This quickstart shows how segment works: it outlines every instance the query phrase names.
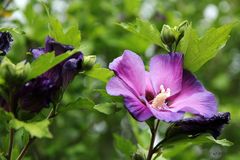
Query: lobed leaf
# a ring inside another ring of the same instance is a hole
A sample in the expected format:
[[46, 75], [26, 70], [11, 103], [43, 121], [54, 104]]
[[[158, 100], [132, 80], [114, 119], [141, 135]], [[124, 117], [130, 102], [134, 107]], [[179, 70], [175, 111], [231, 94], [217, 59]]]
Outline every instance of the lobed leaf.
[[49, 28], [50, 32], [50, 36], [54, 38], [55, 40], [64, 44], [66, 44], [71, 45], [75, 47], [79, 47], [80, 45], [81, 37], [81, 33], [77, 24], [77, 23], [75, 24], [71, 27], [65, 32], [64, 33], [63, 27], [59, 20], [58, 21], [55, 17], [49, 16], [49, 24], [50, 24]]
[[60, 107], [58, 112], [61, 113], [66, 112], [71, 110], [80, 109], [92, 110], [95, 104], [93, 101], [87, 98], [83, 97], [79, 97], [78, 99], [73, 102], [70, 103], [65, 106]]
[[42, 55], [31, 63], [31, 71], [29, 73], [27, 80], [29, 80], [38, 76], [42, 74], [50, 69], [56, 65], [60, 63], [69, 57], [77, 52], [77, 49], [73, 49], [75, 50], [69, 51], [67, 52], [58, 56], [55, 56], [55, 54], [51, 52], [52, 53], [47, 53]]
[[236, 24], [237, 23], [230, 23], [217, 28], [211, 28], [205, 33], [203, 37], [199, 37], [197, 33], [193, 28], [192, 30], [191, 24], [186, 30], [184, 36], [180, 42], [178, 49], [178, 51], [183, 52], [181, 53], [185, 54], [184, 59], [184, 67], [189, 70], [193, 72], [197, 71], [198, 69], [208, 61], [214, 57], [215, 57], [218, 52], [226, 43], [230, 36], [229, 35], [232, 29]]
[[119, 111], [122, 106], [122, 103], [117, 103], [113, 102], [109, 103], [108, 102], [106, 103], [101, 103], [94, 106], [94, 109], [102, 113], [107, 114], [107, 115], [112, 114], [118, 111]]
[[123, 137], [116, 134], [112, 135], [114, 136], [114, 144], [115, 148], [121, 152], [123, 154], [128, 157], [129, 157], [134, 153], [137, 151], [137, 147], [129, 140], [124, 138]]
[[48, 127], [50, 123], [49, 120], [44, 120], [36, 122], [24, 122], [17, 119], [12, 119], [9, 124], [10, 126], [11, 127], [17, 130], [21, 128], [24, 128], [32, 137], [43, 138], [52, 138], [52, 135], [49, 130]]
[[145, 20], [139, 19], [135, 19], [137, 20], [133, 23], [122, 23], [118, 24], [118, 25], [127, 30], [149, 41], [150, 42], [155, 44], [159, 46], [168, 51], [167, 47], [165, 46], [160, 37], [160, 33], [156, 26]]

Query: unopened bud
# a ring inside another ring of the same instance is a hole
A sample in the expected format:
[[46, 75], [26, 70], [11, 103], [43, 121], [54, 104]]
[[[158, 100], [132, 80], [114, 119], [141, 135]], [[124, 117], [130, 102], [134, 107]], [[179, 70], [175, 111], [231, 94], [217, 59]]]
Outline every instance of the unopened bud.
[[177, 30], [181, 33], [183, 33], [188, 26], [189, 26], [189, 22], [187, 20], [183, 21], [178, 27]]
[[161, 35], [161, 39], [166, 45], [170, 46], [174, 43], [176, 39], [173, 31], [171, 27], [167, 25], [163, 25], [162, 32], [161, 30], [161, 34], [160, 37]]
[[20, 86], [26, 81], [28, 74], [30, 70], [30, 65], [28, 63], [22, 62], [21, 62], [15, 65], [6, 57], [5, 56], [1, 63], [0, 68], [0, 75], [2, 80], [5, 84], [6, 85], [10, 88], [15, 87], [15, 88]]
[[92, 68], [96, 61], [96, 56], [94, 55], [90, 55], [88, 56], [84, 56], [83, 66], [83, 70], [88, 70]]

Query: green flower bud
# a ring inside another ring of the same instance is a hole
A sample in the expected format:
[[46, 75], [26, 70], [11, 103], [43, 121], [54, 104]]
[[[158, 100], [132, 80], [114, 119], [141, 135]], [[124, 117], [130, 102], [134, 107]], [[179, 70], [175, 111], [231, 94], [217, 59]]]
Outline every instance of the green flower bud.
[[163, 27], [161, 31], [161, 35], [159, 36], [161, 36], [161, 40], [168, 46], [172, 46], [172, 45], [175, 41], [176, 40], [175, 35], [173, 30], [170, 26], [166, 25], [163, 25]]
[[83, 66], [83, 70], [90, 70], [92, 68], [96, 61], [96, 56], [94, 55], [90, 55], [88, 56], [84, 56]]
[[30, 70], [30, 66], [29, 63], [21, 62], [15, 65], [6, 57], [5, 56], [1, 63], [0, 68], [0, 74], [1, 84], [10, 89], [15, 88], [17, 88], [21, 86], [26, 81], [27, 77], [28, 74]]
[[189, 22], [186, 20], [182, 22], [177, 28], [178, 32], [183, 33], [188, 26], [189, 26]]

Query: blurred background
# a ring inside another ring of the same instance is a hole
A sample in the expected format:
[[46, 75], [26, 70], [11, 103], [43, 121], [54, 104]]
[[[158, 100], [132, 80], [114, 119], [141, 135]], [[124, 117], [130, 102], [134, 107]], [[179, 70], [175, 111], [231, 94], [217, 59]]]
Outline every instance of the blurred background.
[[[148, 42], [121, 28], [115, 23], [126, 22], [132, 22], [138, 17], [148, 20], [157, 26], [160, 31], [163, 24], [174, 26], [185, 20], [191, 21], [193, 26], [201, 36], [209, 27], [218, 27], [229, 22], [237, 20], [240, 15], [240, 0], [217, 0], [205, 1], [171, 0], [167, 1], [163, 0], [51, 0], [42, 2], [48, 2], [50, 12], [62, 22], [64, 26], [68, 27], [77, 22], [82, 35], [82, 41], [81, 45], [84, 46], [84, 55], [91, 54], [97, 55], [97, 62], [106, 67], [115, 58], [121, 55], [124, 49], [129, 49], [141, 55], [147, 65], [151, 56], [156, 54], [156, 47]], [[127, 111], [123, 109], [113, 115], [105, 115], [99, 112], [78, 109], [59, 115], [54, 121], [50, 129], [54, 136], [54, 139], [45, 139], [37, 140], [32, 146], [26, 159], [57, 160], [109, 160], [126, 159], [114, 148], [114, 143], [113, 132], [125, 137], [134, 142], [131, 125]], [[219, 111], [231, 111], [231, 120], [230, 124], [226, 126], [221, 137], [223, 137], [233, 142], [233, 146], [224, 148], [217, 145], [195, 145], [188, 147], [172, 156], [171, 159], [184, 160], [198, 159], [203, 160], [213, 159], [236, 160], [240, 158], [240, 64], [240, 33], [237, 27], [232, 30], [231, 36], [227, 44], [214, 59], [205, 64], [196, 74], [206, 87], [216, 95], [219, 103]], [[0, 27], [17, 27], [24, 31], [26, 35], [14, 35], [14, 40], [12, 48], [8, 56], [15, 62], [19, 62], [25, 58], [27, 51], [31, 48], [39, 47], [44, 45], [45, 38], [48, 34], [48, 28], [47, 13], [43, 6], [39, 1], [31, 0], [1, 0], [0, 17]], [[75, 100], [80, 96], [89, 97], [96, 102], [106, 102], [109, 100], [101, 96], [96, 89], [104, 89], [106, 84], [80, 74], [69, 87], [63, 98], [63, 105]], [[143, 131], [147, 132], [144, 124], [133, 123]], [[165, 130], [167, 125], [163, 124], [160, 127], [160, 136]], [[145, 144], [149, 140], [145, 138]]]

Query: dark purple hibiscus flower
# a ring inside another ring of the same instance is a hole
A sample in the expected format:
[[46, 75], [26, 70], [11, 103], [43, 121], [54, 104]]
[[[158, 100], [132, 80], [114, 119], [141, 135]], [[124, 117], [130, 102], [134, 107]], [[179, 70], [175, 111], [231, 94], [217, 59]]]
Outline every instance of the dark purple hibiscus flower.
[[216, 139], [221, 133], [221, 131], [225, 124], [228, 124], [230, 120], [230, 113], [228, 112], [224, 112], [226, 113], [218, 113], [212, 117], [210, 118], [195, 117], [193, 118], [187, 118], [183, 120], [178, 121], [172, 124], [168, 129], [166, 133], [166, 138], [170, 139], [168, 138], [174, 137], [178, 135], [188, 135], [197, 136], [200, 134], [205, 133], [209, 133]]
[[11, 43], [13, 40], [11, 34], [8, 32], [0, 32], [0, 55], [6, 55], [10, 48]]
[[[65, 88], [68, 84], [81, 69], [82, 67], [83, 58], [83, 54], [80, 52], [76, 52], [76, 53], [61, 63], [57, 65], [42, 75], [43, 76], [48, 78], [52, 80], [57, 86]], [[45, 44], [45, 48], [30, 49], [33, 55], [33, 56], [36, 60], [40, 55], [50, 52], [53, 52], [53, 50], [56, 56], [57, 56], [66, 52], [74, 49], [73, 46], [61, 44], [62, 43], [57, 42], [52, 38], [48, 36], [46, 39]]]
[[183, 57], [181, 53], [160, 54], [153, 57], [150, 62], [149, 72], [145, 70], [144, 63], [138, 55], [130, 51], [126, 50], [123, 55], [115, 59], [108, 67], [113, 70], [116, 76], [109, 81], [106, 87], [108, 94], [115, 96], [124, 96], [125, 105], [128, 110], [135, 119], [139, 121], [144, 121], [152, 117], [168, 122], [176, 121], [182, 119], [185, 112], [187, 112], [205, 117], [211, 117], [217, 113], [217, 104], [214, 96], [211, 92], [207, 91], [201, 83], [188, 71], [183, 69]]
[[[20, 106], [24, 109], [32, 112], [36, 112], [40, 111], [43, 107], [47, 107], [52, 102], [54, 102], [60, 91], [64, 90], [82, 68], [83, 56], [82, 52], [77, 52], [70, 57], [38, 77], [26, 83], [22, 88], [19, 93], [19, 102]], [[48, 52], [54, 52], [56, 56], [75, 49], [69, 45], [65, 45], [55, 41], [52, 37], [46, 37], [45, 48], [32, 49], [31, 52], [36, 60], [39, 56]]]

